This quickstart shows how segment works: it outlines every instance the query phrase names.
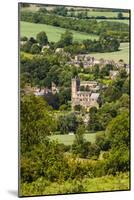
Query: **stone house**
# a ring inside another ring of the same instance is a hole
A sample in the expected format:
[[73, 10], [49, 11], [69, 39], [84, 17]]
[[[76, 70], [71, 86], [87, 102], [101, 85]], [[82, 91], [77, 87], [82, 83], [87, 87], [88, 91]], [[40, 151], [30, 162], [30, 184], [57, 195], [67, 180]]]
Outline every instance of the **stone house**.
[[[83, 107], [87, 110], [88, 110], [92, 107], [94, 107], [99, 108], [99, 104], [98, 101], [100, 94], [97, 92], [96, 91], [98, 90], [98, 86], [97, 82], [93, 81], [86, 81], [80, 82], [80, 79], [78, 78], [74, 78], [73, 80], [72, 78], [71, 95], [72, 108], [74, 111], [75, 106], [78, 105], [82, 106]], [[85, 85], [89, 87], [89, 90], [87, 91], [81, 91], [80, 88], [83, 85]]]

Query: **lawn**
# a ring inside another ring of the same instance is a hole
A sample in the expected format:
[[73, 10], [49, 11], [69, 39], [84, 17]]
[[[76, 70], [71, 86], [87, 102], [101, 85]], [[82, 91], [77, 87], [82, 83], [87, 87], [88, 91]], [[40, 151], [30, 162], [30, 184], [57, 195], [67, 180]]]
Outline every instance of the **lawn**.
[[92, 56], [96, 58], [96, 59], [100, 59], [102, 58], [107, 60], [111, 60], [118, 61], [121, 59], [122, 59], [127, 63], [129, 63], [129, 43], [121, 43], [119, 50], [119, 51], [114, 52], [102, 53], [95, 53], [89, 54]]
[[[48, 137], [52, 140], [56, 140], [60, 143], [62, 143], [66, 145], [72, 145], [75, 138], [75, 135], [71, 135], [67, 134], [63, 135], [59, 134], [61, 135], [53, 135]], [[88, 141], [92, 143], [94, 143], [95, 142], [96, 134], [102, 134], [102, 131], [94, 133], [88, 133], [84, 134], [84, 138]]]
[[[38, 24], [26, 22], [21, 21], [20, 24], [20, 33], [21, 37], [23, 36], [32, 37], [36, 37], [37, 34], [42, 31], [45, 31], [48, 37], [49, 41], [57, 42], [60, 38], [61, 34], [65, 32], [66, 29], [62, 28], [49, 25], [43, 24]], [[91, 34], [84, 33], [71, 30], [72, 34], [73, 32], [74, 40], [77, 41], [82, 41], [86, 39], [98, 39], [98, 36]]]

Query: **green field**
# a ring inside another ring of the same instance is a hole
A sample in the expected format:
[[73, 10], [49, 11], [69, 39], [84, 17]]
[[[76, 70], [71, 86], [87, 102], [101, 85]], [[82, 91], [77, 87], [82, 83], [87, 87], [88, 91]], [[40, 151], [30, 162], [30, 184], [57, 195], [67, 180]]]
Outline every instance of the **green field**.
[[95, 53], [89, 54], [92, 56], [96, 58], [96, 59], [100, 59], [102, 58], [107, 60], [111, 60], [118, 61], [121, 59], [122, 59], [127, 63], [129, 63], [129, 43], [121, 43], [120, 48], [119, 47], [120, 51], [113, 52], [103, 53]]
[[[67, 134], [63, 135], [53, 135], [48, 137], [52, 140], [56, 140], [60, 143], [62, 143], [66, 145], [72, 145], [75, 138], [75, 135], [72, 135]], [[84, 138], [88, 141], [92, 143], [94, 143], [95, 142], [96, 134], [102, 134], [102, 131], [95, 133], [90, 133], [84, 134]]]
[[[89, 17], [97, 17], [104, 16], [108, 18], [110, 17], [110, 18], [114, 17], [112, 18], [118, 17], [118, 12], [106, 11], [107, 12], [97, 11], [93, 11], [89, 10], [91, 11], [87, 11]], [[129, 13], [122, 12], [123, 16], [125, 17], [129, 17]], [[84, 12], [84, 10], [82, 11], [74, 11], [76, 15], [81, 12]]]
[[[66, 29], [62, 28], [49, 25], [43, 24], [38, 24], [26, 22], [20, 22], [20, 33], [21, 37], [25, 36], [30, 37], [36, 37], [37, 34], [42, 31], [45, 31], [48, 37], [49, 41], [57, 42], [60, 38], [61, 34], [65, 32]], [[82, 41], [86, 39], [98, 39], [98, 36], [91, 34], [84, 33], [80, 32], [74, 31], [71, 30], [72, 34], [73, 32], [74, 40], [77, 41]]]
[[21, 11], [27, 11], [30, 12], [28, 11], [32, 12], [36, 12], [41, 8], [39, 7], [35, 4], [30, 4], [30, 6], [28, 7], [21, 7]]
[[98, 22], [103, 21], [117, 22], [124, 23], [129, 25], [129, 20], [126, 19], [122, 20], [116, 19], [118, 20], [114, 19], [97, 19]]
[[[129, 182], [129, 174], [127, 173], [121, 173], [121, 174], [114, 176], [110, 175], [96, 178], [85, 178], [80, 181], [79, 180], [75, 181], [69, 181], [48, 183], [46, 185], [46, 183], [45, 179], [40, 179], [32, 183], [23, 183], [21, 186], [21, 195], [27, 196], [38, 195], [57, 194], [76, 193], [85, 192], [89, 192], [108, 191], [124, 190], [128, 190], [130, 189]], [[82, 186], [82, 190], [80, 192], [79, 189], [75, 191], [76, 187], [77, 187], [79, 186], [77, 185]]]

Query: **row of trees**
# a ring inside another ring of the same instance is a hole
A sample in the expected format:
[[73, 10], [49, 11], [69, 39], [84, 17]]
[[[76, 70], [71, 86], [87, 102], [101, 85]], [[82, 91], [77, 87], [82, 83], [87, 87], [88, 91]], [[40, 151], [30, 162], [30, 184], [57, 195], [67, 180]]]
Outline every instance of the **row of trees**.
[[[100, 16], [91, 16], [93, 15], [89, 13], [91, 12], [87, 9], [84, 10], [78, 9], [77, 10], [73, 8], [68, 9], [67, 7], [63, 6], [56, 6], [55, 8], [51, 9], [50, 10], [44, 7], [41, 7], [38, 12], [45, 14], [53, 14], [62, 16], [66, 17], [70, 17], [82, 19], [127, 19], [130, 17], [125, 17], [123, 14], [124, 11], [120, 10], [105, 10], [107, 9], [103, 10], [99, 9], [102, 13], [102, 15]], [[116, 12], [117, 14], [118, 15], [114, 17], [114, 16], [111, 17], [104, 15], [103, 11], [106, 12]], [[98, 11], [99, 10], [94, 10], [94, 11]]]
[[35, 39], [32, 37], [28, 39], [27, 37], [22, 37], [21, 40], [23, 43], [21, 46], [21, 50], [27, 52], [29, 52], [33, 54], [39, 54], [41, 51], [43, 46], [49, 44], [49, 46], [50, 50], [55, 51], [57, 47], [58, 48], [64, 48], [64, 51], [71, 54], [87, 53], [94, 52], [110, 52], [117, 51], [119, 48], [120, 44], [119, 40], [117, 40], [115, 36], [106, 35], [104, 34], [100, 36], [99, 40], [90, 40], [88, 39], [83, 41], [82, 43], [76, 42], [73, 41], [73, 33], [67, 30], [66, 29], [65, 33], [61, 34], [61, 37], [59, 41], [54, 43], [52, 42], [49, 43], [48, 38], [45, 32], [41, 32], [37, 34], [36, 39]]
[[35, 23], [48, 24], [54, 26], [61, 27], [67, 29], [79, 31], [94, 34], [99, 35], [105, 32], [106, 34], [108, 30], [109, 31], [112, 31], [120, 41], [126, 42], [129, 41], [129, 26], [126, 24], [118, 22], [105, 21], [101, 21], [97, 22], [97, 20], [86, 20], [74, 18], [74, 19], [56, 15], [54, 14], [45, 14], [41, 12], [34, 12], [36, 13], [22, 11], [21, 14], [21, 20], [24, 21]]

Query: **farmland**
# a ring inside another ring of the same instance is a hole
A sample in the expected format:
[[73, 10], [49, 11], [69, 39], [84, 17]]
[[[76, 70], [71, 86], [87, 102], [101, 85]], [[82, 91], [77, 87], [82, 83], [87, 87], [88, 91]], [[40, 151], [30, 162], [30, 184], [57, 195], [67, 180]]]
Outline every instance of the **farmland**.
[[114, 52], [100, 53], [94, 53], [90, 55], [94, 56], [97, 60], [98, 59], [104, 58], [108, 60], [109, 58], [109, 60], [120, 61], [118, 60], [122, 59], [127, 63], [129, 63], [129, 43], [121, 43], [119, 51]]
[[[66, 145], [72, 145], [75, 138], [75, 135], [72, 135], [67, 134], [63, 135], [55, 135], [48, 137], [52, 140], [56, 140], [60, 143], [62, 143]], [[96, 142], [95, 141], [96, 135], [98, 134], [102, 134], [101, 130], [100, 132], [96, 133], [88, 133], [84, 134], [84, 138], [88, 141], [92, 143]]]
[[[20, 27], [21, 37], [23, 36], [32, 37], [36, 37], [37, 34], [42, 31], [45, 31], [48, 37], [49, 41], [57, 42], [60, 38], [61, 34], [65, 32], [65, 29], [63, 28], [53, 26], [44, 24], [38, 24], [26, 22], [20, 22]], [[98, 36], [91, 34], [84, 33], [75, 31], [71, 31], [73, 34], [75, 42], [76, 41], [82, 41], [86, 39], [98, 39]]]
[[[34, 37], [41, 31], [45, 31], [48, 37], [49, 41], [52, 41], [57, 42], [60, 38], [61, 34], [65, 32], [65, 29], [63, 28], [56, 27], [49, 25], [41, 24], [37, 24], [26, 22], [21, 22], [20, 25], [21, 32], [21, 36]], [[125, 62], [129, 63], [129, 43], [121, 43], [120, 47], [120, 51], [103, 53], [92, 53], [92, 57], [93, 56], [97, 59], [103, 58], [118, 61], [119, 59], [123, 59]], [[92, 34], [88, 34], [75, 31], [71, 31], [73, 34], [75, 42], [76, 41], [81, 41], [85, 39], [96, 39], [99, 37], [97, 36]]]
[[[80, 8], [61, 6], [49, 6], [21, 3], [20, 10], [19, 58], [20, 104], [20, 147], [19, 151], [20, 155], [20, 168], [19, 193], [20, 197], [29, 196], [59, 194], [67, 194], [87, 192], [96, 192], [126, 190], [130, 189], [130, 180], [129, 176], [130, 166], [130, 108], [130, 78], [129, 61], [129, 51], [130, 31], [128, 23], [128, 10], [114, 9]], [[113, 23], [109, 21], [119, 21], [123, 23]]]
[[117, 22], [124, 23], [129, 25], [129, 20], [125, 19], [122, 20], [118, 19], [97, 19], [98, 22], [103, 21]]
[[[118, 16], [118, 12], [107, 11], [105, 12], [99, 11], [95, 11], [89, 10], [91, 11], [87, 11], [87, 15], [90, 17], [97, 17], [104, 16], [108, 18], [116, 18]], [[122, 13], [124, 17], [129, 17], [129, 13], [127, 11], [126, 13]], [[82, 11], [74, 11], [76, 15]]]

